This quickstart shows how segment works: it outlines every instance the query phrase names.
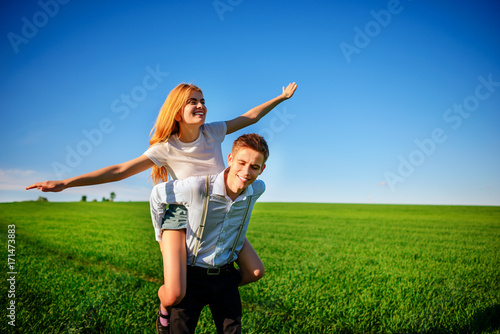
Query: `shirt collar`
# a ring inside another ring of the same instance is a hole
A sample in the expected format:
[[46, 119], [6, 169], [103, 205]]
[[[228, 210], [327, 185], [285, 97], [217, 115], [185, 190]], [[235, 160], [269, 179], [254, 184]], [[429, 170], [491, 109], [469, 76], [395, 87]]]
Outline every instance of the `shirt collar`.
[[[226, 189], [224, 180], [224, 176], [225, 172], [229, 167], [224, 170], [215, 176], [215, 180], [214, 181], [212, 194], [215, 194], [223, 196], [227, 198], [230, 198], [227, 196]], [[242, 200], [245, 200], [247, 196], [249, 196], [253, 195], [253, 188], [251, 184], [236, 198], [235, 202]]]

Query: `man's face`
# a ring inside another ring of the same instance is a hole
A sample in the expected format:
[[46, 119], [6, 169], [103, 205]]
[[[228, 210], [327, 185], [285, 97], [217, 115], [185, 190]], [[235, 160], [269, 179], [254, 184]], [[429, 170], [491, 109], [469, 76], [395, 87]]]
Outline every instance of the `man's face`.
[[232, 194], [237, 196], [247, 187], [255, 181], [265, 168], [263, 153], [254, 150], [243, 146], [234, 153], [230, 153], [228, 159], [229, 170], [226, 182], [226, 188], [230, 197]]

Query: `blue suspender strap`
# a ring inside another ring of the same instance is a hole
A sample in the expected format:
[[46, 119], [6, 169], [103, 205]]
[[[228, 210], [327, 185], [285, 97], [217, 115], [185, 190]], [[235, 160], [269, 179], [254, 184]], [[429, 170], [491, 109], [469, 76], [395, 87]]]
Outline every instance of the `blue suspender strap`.
[[248, 196], [246, 209], [244, 214], [243, 219], [240, 225], [237, 236], [233, 245], [230, 255], [228, 259], [231, 263], [232, 262], [232, 258], [239, 239], [241, 235], [243, 229], [248, 215], [250, 205], [252, 196]]
[[[193, 249], [193, 256], [191, 262], [191, 266], [195, 265], [199, 250], [200, 245], [204, 230], [208, 209], [209, 197], [210, 179], [207, 175], [205, 185], [206, 187], [204, 197], [202, 213], [200, 224], [197, 230], [196, 240]], [[244, 215], [242, 220], [234, 243], [228, 260], [231, 262], [240, 237], [246, 222], [248, 215], [251, 202], [252, 196], [248, 196], [247, 203]]]
[[210, 176], [206, 176], [205, 183], [205, 188], [206, 186], [204, 197], [203, 206], [200, 224], [197, 230], [196, 242], [193, 248], [193, 255], [192, 259], [191, 264], [193, 267], [195, 265], [199, 250], [200, 245], [204, 230], [207, 215], [209, 198], [210, 180]]

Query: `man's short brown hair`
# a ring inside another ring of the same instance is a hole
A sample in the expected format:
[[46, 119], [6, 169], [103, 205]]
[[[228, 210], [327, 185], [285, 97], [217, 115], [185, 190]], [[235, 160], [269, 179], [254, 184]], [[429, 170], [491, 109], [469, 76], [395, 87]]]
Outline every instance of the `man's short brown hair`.
[[232, 149], [233, 156], [239, 149], [244, 148], [250, 148], [263, 154], [264, 156], [264, 163], [266, 162], [269, 156], [269, 149], [267, 143], [263, 137], [257, 134], [246, 134], [239, 137], [234, 141]]

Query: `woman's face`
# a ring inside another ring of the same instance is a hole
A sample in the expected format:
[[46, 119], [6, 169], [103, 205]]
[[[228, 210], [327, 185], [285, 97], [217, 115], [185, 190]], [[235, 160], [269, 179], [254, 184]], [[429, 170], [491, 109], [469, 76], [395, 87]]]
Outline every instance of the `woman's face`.
[[187, 102], [183, 109], [176, 115], [176, 119], [180, 124], [189, 125], [197, 125], [201, 126], [205, 121], [207, 110], [205, 105], [205, 101], [202, 93], [198, 91], [192, 91], [189, 95]]

